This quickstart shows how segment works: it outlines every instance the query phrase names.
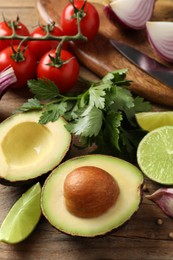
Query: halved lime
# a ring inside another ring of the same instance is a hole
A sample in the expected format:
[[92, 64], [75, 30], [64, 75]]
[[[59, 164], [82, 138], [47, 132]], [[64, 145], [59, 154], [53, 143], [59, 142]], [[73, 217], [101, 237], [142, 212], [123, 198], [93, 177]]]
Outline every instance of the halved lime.
[[40, 198], [41, 194], [41, 187], [40, 183], [36, 183], [21, 196], [13, 206], [7, 215], [2, 224], [0, 230], [0, 241], [7, 243], [12, 244], [18, 243], [24, 240], [33, 231], [39, 220], [41, 216]]
[[156, 128], [168, 125], [173, 125], [173, 111], [159, 111], [155, 112], [146, 112], [136, 113], [136, 115], [135, 115], [138, 125], [143, 129], [147, 131], [150, 131], [156, 129]]
[[173, 126], [164, 126], [159, 128], [158, 128], [146, 134], [144, 137], [140, 142], [138, 146], [137, 153], [137, 161], [140, 168], [144, 174], [154, 181], [159, 182], [157, 183], [169, 185], [173, 184]]

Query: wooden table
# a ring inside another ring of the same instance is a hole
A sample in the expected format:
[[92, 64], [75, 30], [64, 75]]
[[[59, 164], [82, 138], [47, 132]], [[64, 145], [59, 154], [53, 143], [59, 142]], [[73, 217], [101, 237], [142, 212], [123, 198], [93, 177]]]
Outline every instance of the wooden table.
[[[146, 260], [152, 259], [169, 260], [173, 259], [173, 241], [169, 235], [173, 230], [173, 220], [163, 214], [159, 208], [153, 203], [145, 198], [145, 193], [149, 194], [156, 190], [159, 186], [146, 179], [147, 190], [144, 192], [143, 201], [138, 212], [128, 223], [118, 230], [104, 236], [93, 239], [73, 237], [63, 234], [56, 230], [43, 218], [41, 220], [34, 232], [22, 243], [15, 245], [8, 245], [0, 242], [0, 259], [16, 260], [17, 259], [35, 260], [39, 259], [78, 260], [111, 260], [116, 259], [131, 260]], [[30, 30], [37, 24], [39, 20], [34, 0], [7, 0], [9, 1], [0, 0], [0, 13], [3, 13], [6, 18], [15, 18], [18, 14], [21, 20], [28, 26]], [[28, 98], [30, 94], [26, 91], [16, 91], [18, 92], [9, 91], [0, 102], [0, 121], [6, 118]], [[21, 188], [17, 187], [8, 187], [0, 185], [0, 222], [1, 224], [10, 208], [16, 200], [22, 193], [26, 187]], [[81, 71], [89, 76], [94, 76], [86, 70]], [[158, 218], [164, 222], [160, 225], [158, 223]]]

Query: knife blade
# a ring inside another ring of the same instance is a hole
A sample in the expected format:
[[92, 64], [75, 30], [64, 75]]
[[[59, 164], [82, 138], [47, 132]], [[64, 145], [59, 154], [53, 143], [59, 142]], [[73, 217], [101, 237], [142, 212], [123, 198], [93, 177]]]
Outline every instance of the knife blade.
[[137, 66], [139, 68], [151, 76], [158, 80], [162, 83], [171, 88], [173, 88], [173, 69], [170, 68], [162, 64], [140, 51], [128, 45], [121, 42], [119, 42], [113, 39], [111, 39], [110, 42], [114, 48], [118, 51], [131, 62]]

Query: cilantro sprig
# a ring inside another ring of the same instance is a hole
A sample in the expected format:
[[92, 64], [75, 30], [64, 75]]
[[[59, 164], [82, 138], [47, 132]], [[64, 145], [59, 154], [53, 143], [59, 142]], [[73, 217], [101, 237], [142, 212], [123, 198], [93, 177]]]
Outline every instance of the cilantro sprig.
[[135, 113], [145, 111], [149, 111], [151, 108], [150, 104], [140, 97], [134, 97], [127, 87], [132, 83], [126, 79], [127, 69], [121, 69], [109, 73], [99, 81], [95, 82], [91, 82], [89, 88], [84, 92], [74, 96], [63, 95], [59, 93], [57, 86], [49, 80], [30, 80], [28, 83], [28, 87], [35, 97], [30, 99], [19, 108], [19, 111], [25, 112], [32, 110], [40, 110], [42, 111], [39, 123], [41, 124], [45, 124], [51, 121], [54, 122], [61, 116], [65, 118], [67, 122], [66, 128], [73, 134], [78, 136], [82, 146], [86, 147], [96, 143], [96, 152], [115, 155], [129, 160], [133, 160], [136, 149], [139, 142], [145, 133], [138, 126], [135, 119]]

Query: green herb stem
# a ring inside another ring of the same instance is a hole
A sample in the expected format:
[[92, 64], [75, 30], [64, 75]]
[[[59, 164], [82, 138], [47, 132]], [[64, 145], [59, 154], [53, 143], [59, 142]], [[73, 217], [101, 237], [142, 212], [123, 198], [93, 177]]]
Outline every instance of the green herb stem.
[[[58, 120], [61, 115], [66, 119], [67, 123], [66, 127], [68, 131], [74, 135], [78, 136], [82, 147], [90, 146], [93, 144], [97, 146], [99, 152], [102, 153], [110, 154], [130, 160], [134, 157], [137, 146], [139, 142], [144, 135], [144, 131], [140, 129], [135, 120], [135, 113], [145, 111], [149, 111], [151, 108], [150, 104], [139, 97], [134, 98], [128, 88], [130, 81], [126, 79], [126, 68], [108, 73], [107, 75], [97, 82], [91, 82], [86, 80], [87, 87], [86, 91], [75, 96], [67, 96], [60, 94], [55, 84], [48, 80], [31, 80], [28, 85], [31, 92], [35, 95], [34, 99], [30, 99], [20, 107], [19, 111], [25, 112], [35, 109], [42, 111], [39, 123], [44, 124]], [[41, 104], [41, 100], [47, 101]], [[89, 82], [90, 82], [90, 86], [88, 87]]]

